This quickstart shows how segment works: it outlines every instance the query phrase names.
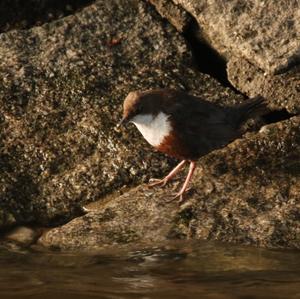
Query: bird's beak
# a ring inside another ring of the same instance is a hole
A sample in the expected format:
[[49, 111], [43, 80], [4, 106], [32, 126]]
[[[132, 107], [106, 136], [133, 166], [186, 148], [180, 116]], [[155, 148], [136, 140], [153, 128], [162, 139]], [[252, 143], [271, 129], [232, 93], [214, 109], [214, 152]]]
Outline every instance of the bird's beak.
[[116, 125], [116, 128], [119, 128], [120, 126], [125, 124], [126, 122], [127, 124], [127, 120], [128, 120], [126, 116], [123, 116], [119, 123]]

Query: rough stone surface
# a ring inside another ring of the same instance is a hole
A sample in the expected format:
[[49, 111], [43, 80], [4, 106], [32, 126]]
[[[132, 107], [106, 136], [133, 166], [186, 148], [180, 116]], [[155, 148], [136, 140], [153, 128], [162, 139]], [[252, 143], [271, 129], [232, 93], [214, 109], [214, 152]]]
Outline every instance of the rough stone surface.
[[251, 97], [260, 94], [269, 100], [270, 108], [277, 109], [284, 108], [291, 113], [300, 113], [300, 66], [295, 66], [286, 73], [274, 75], [265, 73], [261, 70], [246, 60], [239, 58], [231, 58], [227, 65], [228, 78], [233, 85], [239, 90]]
[[15, 29], [24, 29], [43, 24], [65, 16], [73, 13], [84, 6], [90, 4], [94, 0], [27, 0], [25, 5], [24, 0], [1, 0], [0, 5], [0, 32], [3, 32]]
[[179, 5], [175, 5], [172, 1], [166, 0], [149, 0], [151, 4], [153, 4], [160, 15], [167, 19], [179, 32], [185, 32], [191, 24], [192, 21], [192, 17], [180, 6]]
[[211, 153], [198, 161], [202, 168], [198, 168], [195, 175], [193, 187], [185, 203], [180, 208], [176, 202], [165, 203], [172, 193], [175, 186], [179, 187], [178, 182], [164, 188], [149, 189], [143, 185], [124, 194], [117, 198], [100, 203], [98, 209], [72, 221], [61, 227], [52, 229], [41, 237], [40, 244], [45, 246], [63, 249], [83, 249], [101, 247], [114, 244], [125, 244], [133, 242], [151, 243], [165, 239], [210, 239], [275, 248], [285, 247], [300, 248], [300, 164], [299, 160], [300, 152], [300, 117], [294, 117], [288, 120], [278, 123], [265, 126], [259, 133], [250, 133], [232, 143], [225, 148]]
[[260, 68], [269, 73], [281, 72], [291, 65], [300, 60], [300, 2], [296, 0], [265, 1], [255, 0], [248, 1], [234, 0], [227, 1], [219, 0], [208, 1], [204, 0], [173, 0], [174, 3], [181, 5], [190, 13], [194, 16], [202, 30], [203, 35], [212, 47], [225, 57], [229, 58], [233, 56], [244, 57]]
[[180, 88], [200, 95], [210, 100], [233, 104], [243, 99], [224, 87], [209, 77], [197, 72], [191, 68], [191, 54], [187, 48], [183, 38], [155, 12], [151, 5], [138, 1], [115, 1], [98, 1], [74, 15], [29, 30], [11, 31], [0, 35], [0, 227], [12, 223], [36, 222], [48, 225], [65, 221], [81, 213], [81, 205], [93, 201], [121, 186], [136, 184], [167, 171], [172, 163], [161, 155], [153, 152], [136, 130], [117, 132], [113, 129], [121, 116], [121, 103], [130, 90], [160, 87]]
[[35, 243], [37, 239], [38, 239], [42, 232], [41, 230], [33, 229], [29, 227], [21, 226], [15, 228], [9, 232], [5, 234], [4, 239], [8, 241], [11, 241], [23, 246], [29, 246], [34, 243]]
[[16, 220], [12, 213], [6, 210], [4, 210], [0, 209], [0, 226], [3, 227], [8, 227], [12, 226], [16, 224]]

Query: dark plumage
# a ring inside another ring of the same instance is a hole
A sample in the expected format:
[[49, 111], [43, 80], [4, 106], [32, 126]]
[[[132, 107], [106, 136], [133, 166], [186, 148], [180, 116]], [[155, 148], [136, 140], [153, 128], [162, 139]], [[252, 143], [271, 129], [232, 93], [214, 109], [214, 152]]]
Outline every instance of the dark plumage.
[[[140, 116], [146, 117], [150, 116], [151, 122], [143, 124], [143, 130], [146, 125], [148, 132], [152, 125], [151, 121], [156, 121], [158, 115], [162, 116], [166, 115], [167, 123], [170, 127], [169, 131], [159, 143], [154, 145], [159, 150], [171, 156], [187, 161], [191, 162], [190, 172], [191, 176], [195, 167], [194, 161], [206, 154], [214, 150], [225, 146], [242, 134], [241, 127], [249, 118], [254, 117], [266, 110], [266, 105], [263, 98], [259, 96], [240, 105], [232, 107], [223, 107], [204, 100], [198, 97], [180, 91], [165, 89], [159, 89], [142, 92], [130, 92], [124, 102], [124, 110], [122, 122], [131, 121], [135, 123], [145, 137], [139, 122]], [[173, 174], [172, 172], [164, 179], [156, 183], [164, 184], [183, 166], [184, 162]], [[178, 194], [181, 198], [186, 188], [188, 181], [186, 181], [183, 188]], [[156, 125], [154, 134], [160, 135]]]

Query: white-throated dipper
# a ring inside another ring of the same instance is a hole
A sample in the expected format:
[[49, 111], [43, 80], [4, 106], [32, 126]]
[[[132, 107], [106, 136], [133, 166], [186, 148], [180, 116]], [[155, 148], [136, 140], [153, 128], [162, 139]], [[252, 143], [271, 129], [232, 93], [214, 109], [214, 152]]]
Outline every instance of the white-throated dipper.
[[149, 186], [164, 185], [179, 172], [186, 163], [190, 163], [189, 171], [185, 181], [181, 189], [174, 198], [180, 198], [180, 203], [183, 199], [183, 195], [193, 174], [196, 166], [195, 161], [201, 157], [216, 149], [223, 147], [242, 135], [241, 127], [248, 119], [257, 115], [260, 111], [265, 111], [266, 105], [263, 98], [259, 96], [240, 105], [232, 107], [226, 107], [220, 106], [181, 91], [166, 89], [155, 89], [157, 90], [139, 91], [130, 92], [126, 98], [123, 105], [123, 117], [119, 125], [128, 122], [133, 122], [147, 141], [158, 150], [168, 155], [182, 160], [166, 177], [151, 184]]

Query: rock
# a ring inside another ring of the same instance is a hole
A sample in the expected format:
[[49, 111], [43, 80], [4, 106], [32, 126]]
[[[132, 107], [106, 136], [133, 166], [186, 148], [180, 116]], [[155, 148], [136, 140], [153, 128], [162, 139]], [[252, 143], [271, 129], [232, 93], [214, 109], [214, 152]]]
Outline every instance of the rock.
[[175, 212], [174, 205], [168, 205], [160, 208], [159, 198], [155, 201], [155, 192], [151, 191], [147, 193], [147, 188], [143, 185], [136, 188], [120, 197], [100, 206], [98, 210], [91, 212], [84, 216], [76, 218], [67, 224], [51, 230], [47, 233], [39, 240], [39, 244], [50, 248], [61, 249], [89, 250], [110, 245], [122, 245], [134, 242], [158, 242], [164, 240], [166, 235], [171, 228]]
[[[169, 198], [174, 191], [174, 187], [179, 188], [178, 181], [165, 188], [148, 189], [144, 184], [114, 199], [100, 203], [97, 209], [62, 226], [49, 231], [40, 238], [39, 243], [45, 246], [66, 250], [93, 249], [115, 244], [124, 244], [141, 242], [147, 244], [167, 239], [205, 239], [216, 240], [274, 248], [300, 248], [300, 164], [299, 160], [300, 152], [300, 117], [294, 117], [285, 121], [265, 126], [259, 133], [248, 133], [241, 139], [235, 141], [223, 149], [215, 151], [201, 158], [199, 162], [200, 167], [196, 170], [192, 189], [185, 203], [180, 208], [176, 202], [166, 203], [165, 200]], [[180, 185], [184, 177], [182, 173]]]
[[9, 211], [0, 209], [0, 227], [3, 228], [10, 227], [16, 224], [16, 220], [13, 215]]
[[229, 59], [232, 57], [240, 57], [245, 58], [263, 70], [268, 73], [276, 73], [281, 72], [300, 60], [300, 5], [299, 1], [280, 0], [275, 2], [255, 0], [248, 1], [234, 0], [227, 1], [217, 0], [210, 1], [200, 0], [173, 0], [174, 3], [180, 5], [188, 11], [197, 21], [202, 32], [202, 35], [211, 46], [223, 56]]
[[90, 4], [94, 0], [79, 0], [75, 1], [69, 0], [62, 0], [58, 1], [48, 0], [27, 0], [25, 6], [23, 0], [2, 0], [0, 3], [0, 10], [1, 14], [0, 25], [0, 32], [3, 32], [15, 29], [25, 29], [43, 24], [65, 16], [70, 14], [81, 8], [85, 5]]
[[5, 234], [4, 239], [15, 242], [16, 243], [23, 246], [28, 246], [36, 242], [36, 241], [42, 233], [41, 230], [33, 229], [28, 227], [22, 226], [15, 228], [9, 232]]
[[234, 87], [251, 97], [260, 94], [269, 100], [270, 108], [277, 109], [287, 109], [288, 112], [298, 114], [300, 113], [300, 66], [295, 66], [288, 71], [282, 74], [273, 75], [271, 74], [267, 74], [246, 60], [239, 58], [231, 58], [227, 65], [228, 78]]
[[172, 1], [166, 0], [149, 0], [151, 4], [153, 4], [160, 15], [167, 19], [179, 32], [183, 32], [184, 33], [191, 26], [192, 18], [181, 6], [177, 5], [175, 5]]
[[[94, 201], [124, 185], [137, 184], [166, 172], [175, 163], [152, 151], [136, 130], [125, 130], [121, 133], [114, 130], [115, 125], [120, 120], [123, 100], [130, 90], [164, 87], [183, 89], [200, 95], [211, 101], [217, 101], [225, 104], [241, 102], [243, 98], [234, 94], [231, 90], [224, 88], [213, 79], [192, 69], [192, 58], [184, 40], [171, 25], [165, 23], [150, 5], [139, 1], [99, 1], [75, 14], [29, 30], [10, 31], [0, 36], [0, 210], [14, 218], [16, 224], [29, 223], [52, 225], [61, 223], [82, 214], [81, 205]], [[0, 220], [0, 227], [5, 224]]]

